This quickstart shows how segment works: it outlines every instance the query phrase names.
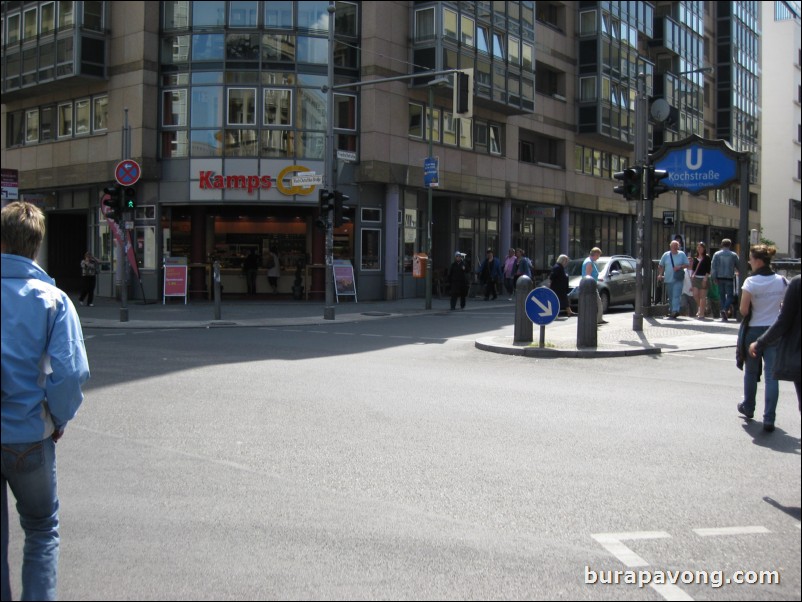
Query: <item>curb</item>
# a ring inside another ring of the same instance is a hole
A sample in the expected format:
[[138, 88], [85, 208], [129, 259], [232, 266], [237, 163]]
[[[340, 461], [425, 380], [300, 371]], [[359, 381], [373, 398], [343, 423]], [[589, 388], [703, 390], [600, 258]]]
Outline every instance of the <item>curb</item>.
[[533, 347], [528, 344], [514, 345], [502, 345], [483, 339], [477, 339], [475, 343], [476, 348], [484, 351], [502, 354], [541, 358], [555, 358], [559, 357], [582, 358], [611, 357], [624, 357], [646, 355], [656, 355], [662, 353], [662, 349], [655, 347], [650, 348], [616, 349], [583, 348], [571, 349], [547, 348]]

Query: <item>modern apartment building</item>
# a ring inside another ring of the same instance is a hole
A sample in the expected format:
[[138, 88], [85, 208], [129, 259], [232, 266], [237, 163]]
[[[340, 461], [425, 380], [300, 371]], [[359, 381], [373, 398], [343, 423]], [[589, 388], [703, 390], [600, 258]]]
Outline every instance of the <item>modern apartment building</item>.
[[[209, 291], [209, 263], [220, 260], [225, 294], [246, 292], [241, 261], [252, 249], [264, 257], [274, 247], [282, 265], [279, 293], [289, 293], [298, 272], [308, 292], [322, 291], [323, 270], [298, 266], [324, 264], [324, 234], [316, 225], [319, 187], [292, 185], [293, 175], [325, 172], [326, 157], [339, 152], [336, 184], [355, 208], [354, 220], [334, 231], [334, 256], [352, 261], [360, 300], [424, 296], [423, 281], [412, 277], [413, 255], [427, 251], [428, 224], [431, 219], [433, 268], [439, 275], [459, 249], [475, 264], [490, 247], [503, 257], [510, 246], [524, 248], [538, 271], [549, 268], [559, 253], [581, 258], [595, 245], [607, 253], [635, 253], [635, 205], [614, 194], [612, 174], [633, 162], [636, 75], [645, 73], [649, 97], [666, 99], [671, 107], [669, 118], [648, 124], [651, 148], [691, 135], [726, 139], [736, 150], [752, 152], [749, 227], [758, 228], [760, 2], [659, 1], [499, 2], [335, 2], [334, 47], [328, 48], [329, 1], [209, 1], [119, 2], [2, 2], [2, 166], [18, 172], [20, 196], [47, 209], [48, 239], [42, 262], [64, 287], [79, 279], [78, 263], [87, 247], [103, 260], [98, 295], [115, 295], [113, 238], [99, 204], [122, 158], [137, 160], [143, 177], [135, 186], [137, 207], [128, 220], [145, 296], [161, 296], [163, 259], [183, 256], [191, 268], [190, 289], [199, 295]], [[695, 195], [667, 193], [654, 202], [650, 256], [659, 256], [678, 227], [662, 217], [673, 210], [689, 245], [703, 239], [713, 251], [724, 237], [736, 240], [739, 224], [738, 191], [734, 188]], [[368, 85], [365, 81], [447, 69], [474, 69], [473, 115], [454, 114], [451, 87], [424, 77]], [[433, 190], [431, 216], [423, 166], [430, 142], [439, 161], [439, 186]], [[334, 110], [327, 116], [328, 62], [334, 63]], [[334, 149], [326, 149], [328, 118], [333, 121]], [[130, 131], [130, 152], [122, 150], [125, 123]], [[258, 278], [257, 291], [268, 291], [266, 277]]]
[[763, 56], [761, 80], [762, 113], [761, 118], [762, 158], [761, 182], [762, 198], [760, 217], [763, 237], [776, 243], [779, 256], [802, 258], [801, 204], [802, 200], [802, 60], [802, 47], [800, 43], [800, 2], [777, 2], [765, 3], [762, 26], [761, 51]]

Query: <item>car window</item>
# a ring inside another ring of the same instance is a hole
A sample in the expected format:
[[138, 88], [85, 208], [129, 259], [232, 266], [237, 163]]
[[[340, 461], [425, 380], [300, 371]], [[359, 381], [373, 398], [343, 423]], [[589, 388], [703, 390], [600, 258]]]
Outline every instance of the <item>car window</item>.
[[616, 270], [620, 272], [621, 270], [620, 264], [617, 260], [611, 263], [610, 269], [607, 273], [611, 273]]
[[626, 260], [622, 260], [621, 263], [622, 269], [622, 273], [627, 274], [631, 274], [636, 272], [634, 261]]

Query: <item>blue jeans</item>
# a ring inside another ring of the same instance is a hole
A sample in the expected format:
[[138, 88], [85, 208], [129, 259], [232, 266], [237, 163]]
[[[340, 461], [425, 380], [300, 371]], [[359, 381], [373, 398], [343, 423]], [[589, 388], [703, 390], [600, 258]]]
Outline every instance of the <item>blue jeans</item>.
[[734, 300], [734, 279], [717, 279], [717, 283], [719, 288], [719, 293], [721, 301], [721, 311], [726, 312], [732, 304]]
[[[757, 358], [748, 357], [744, 366], [744, 409], [751, 413], [755, 411], [756, 405], [756, 399], [757, 385], [762, 363], [762, 377], [765, 389], [764, 396], [765, 403], [763, 420], [764, 424], [774, 424], [776, 408], [779, 394], [779, 385], [777, 380], [773, 378], [773, 369], [776, 357], [776, 345], [772, 345], [765, 348]], [[768, 330], [768, 326], [762, 327], [749, 327], [745, 336], [745, 349]]]
[[22, 589], [21, 600], [56, 600], [57, 569], [59, 552], [57, 480], [56, 473], [55, 443], [50, 437], [40, 442], [20, 444], [2, 444], [2, 476], [0, 509], [2, 513], [2, 601], [11, 600], [11, 593], [8, 554], [9, 536], [9, 521], [7, 483], [14, 495], [21, 526], [25, 533], [22, 569]]
[[667, 294], [669, 302], [669, 313], [679, 313], [681, 308], [681, 298], [683, 283], [683, 279], [676, 279], [665, 283], [667, 288]]

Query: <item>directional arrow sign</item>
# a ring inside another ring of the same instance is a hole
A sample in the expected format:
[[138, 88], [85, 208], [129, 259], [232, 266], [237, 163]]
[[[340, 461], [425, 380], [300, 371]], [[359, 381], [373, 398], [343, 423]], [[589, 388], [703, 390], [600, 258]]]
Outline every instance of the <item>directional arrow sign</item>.
[[549, 288], [545, 287], [539, 287], [531, 291], [526, 300], [525, 307], [526, 314], [533, 323], [540, 325], [545, 325], [551, 323], [559, 315], [560, 307], [558, 296]]

